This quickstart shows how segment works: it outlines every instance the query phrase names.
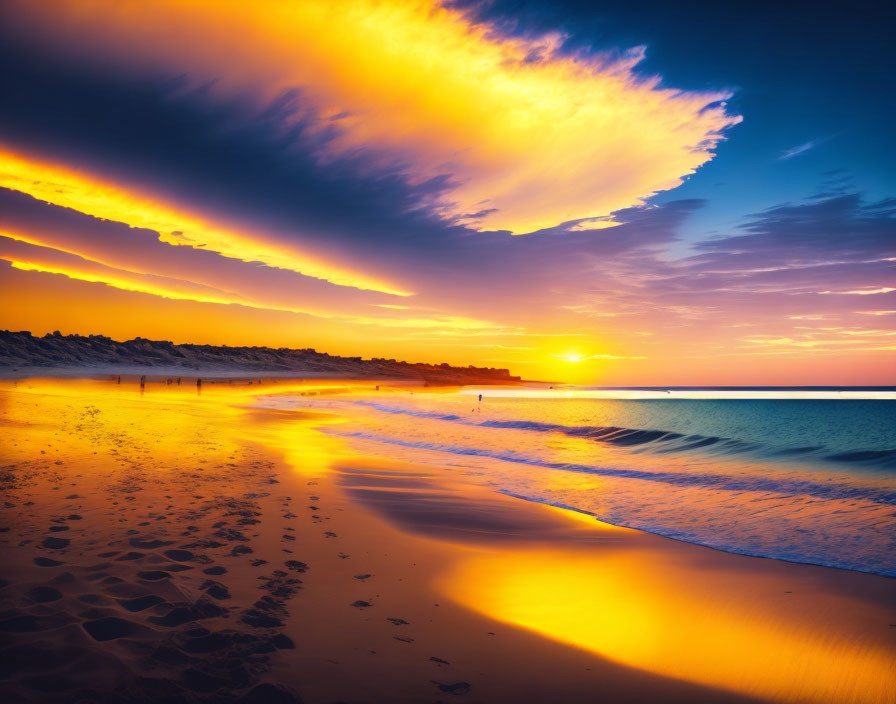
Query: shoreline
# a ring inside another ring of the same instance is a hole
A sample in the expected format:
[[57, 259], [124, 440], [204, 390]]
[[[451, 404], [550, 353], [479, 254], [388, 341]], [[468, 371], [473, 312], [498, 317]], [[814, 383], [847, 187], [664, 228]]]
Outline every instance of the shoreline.
[[[633, 531], [684, 544], [716, 551], [726, 554], [755, 559], [767, 560], [789, 564], [816, 567], [849, 573], [864, 574], [887, 579], [896, 579], [896, 573], [890, 573], [878, 572], [868, 569], [853, 568], [817, 562], [803, 561], [786, 557], [772, 556], [742, 551], [732, 548], [724, 548], [701, 543], [672, 535], [668, 535], [645, 528], [626, 526], [599, 518], [593, 513], [586, 510], [564, 505], [543, 503], [525, 496], [502, 492], [503, 494], [522, 501], [582, 515], [608, 526]], [[896, 595], [896, 583], [894, 583], [894, 595]]]
[[180, 378], [185, 381], [194, 381], [198, 378], [212, 380], [254, 380], [287, 381], [305, 379], [340, 380], [360, 380], [369, 381], [382, 379], [384, 383], [391, 382], [412, 384], [419, 381], [405, 377], [390, 377], [350, 375], [336, 372], [325, 372], [308, 370], [282, 371], [264, 371], [236, 368], [217, 368], [209, 367], [197, 369], [182, 367], [156, 367], [133, 365], [104, 365], [95, 367], [32, 367], [10, 368], [0, 367], [0, 380], [51, 379], [91, 379], [107, 381], [116, 377], [120, 377], [130, 383], [139, 383], [140, 377], [145, 377], [147, 382], [162, 383], [170, 379]]
[[511, 387], [529, 384], [538, 385], [544, 382], [514, 381], [472, 377], [461, 380], [445, 379], [426, 379], [410, 376], [394, 376], [333, 371], [297, 370], [286, 371], [207, 367], [203, 368], [100, 365], [95, 367], [74, 366], [68, 367], [0, 367], [0, 381], [15, 381], [31, 379], [90, 379], [106, 381], [120, 377], [123, 383], [139, 383], [142, 376], [149, 383], [163, 383], [179, 379], [183, 382], [194, 383], [198, 379], [213, 381], [269, 381], [273, 382], [294, 381], [305, 379], [316, 380], [371, 382], [394, 387], [437, 387], [468, 386]]
[[[19, 649], [36, 646], [50, 657], [75, 643], [93, 656], [87, 672], [101, 685], [126, 692], [129, 672], [140, 672], [162, 691], [200, 699], [229, 691], [237, 702], [253, 693], [295, 691], [305, 702], [366, 701], [587, 702], [600, 695], [613, 701], [893, 701], [894, 679], [885, 666], [894, 653], [893, 581], [877, 575], [743, 556], [606, 524], [573, 512], [506, 496], [464, 481], [448, 469], [361, 454], [317, 428], [343, 420], [335, 413], [259, 409], [246, 404], [263, 390], [222, 383], [200, 396], [176, 388], [144, 395], [108, 382], [35, 381], [32, 389], [3, 384], [1, 422], [12, 443], [4, 459], [9, 501], [2, 541], [6, 586], [0, 627]], [[19, 659], [12, 690], [32, 701], [65, 701], [84, 678], [63, 663], [49, 666], [59, 692], [34, 692], [28, 682], [49, 665]], [[112, 619], [126, 634], [95, 640], [84, 624]], [[239, 659], [246, 679], [228, 681], [223, 661]], [[121, 602], [148, 598], [152, 606], [131, 613]], [[254, 638], [256, 652], [240, 654], [239, 639]], [[43, 543], [58, 535], [71, 543], [55, 549]], [[36, 603], [47, 587], [61, 598]], [[32, 562], [36, 556], [64, 564], [47, 567]]]

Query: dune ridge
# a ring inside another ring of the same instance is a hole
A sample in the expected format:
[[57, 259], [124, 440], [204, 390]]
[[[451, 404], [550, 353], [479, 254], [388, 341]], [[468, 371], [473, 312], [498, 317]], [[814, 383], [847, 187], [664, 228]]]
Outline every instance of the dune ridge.
[[0, 331], [0, 371], [8, 373], [27, 368], [30, 376], [34, 369], [101, 368], [106, 371], [118, 369], [132, 373], [133, 368], [166, 370], [162, 373], [207, 371], [216, 372], [272, 372], [372, 378], [402, 378], [434, 384], [504, 384], [520, 382], [520, 377], [511, 375], [507, 369], [452, 366], [446, 363], [438, 364], [414, 363], [392, 359], [336, 356], [309, 348], [300, 349], [245, 346], [239, 347], [192, 344], [176, 344], [170, 341], [156, 341], [138, 337], [121, 343], [103, 335], [63, 335], [58, 331], [39, 337], [27, 331]]

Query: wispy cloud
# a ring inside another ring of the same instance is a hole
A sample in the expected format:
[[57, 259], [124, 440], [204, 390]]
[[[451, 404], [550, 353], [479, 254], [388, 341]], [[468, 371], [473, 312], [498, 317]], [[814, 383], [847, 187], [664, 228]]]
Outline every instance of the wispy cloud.
[[813, 149], [823, 140], [810, 140], [810, 141], [797, 145], [782, 152], [778, 158], [779, 161], [788, 160]]
[[825, 295], [829, 294], [848, 295], [873, 295], [894, 292], [896, 288], [888, 287], [881, 287], [877, 288], [868, 288], [852, 290], [835, 291], [827, 290], [821, 291], [818, 293]]
[[[838, 133], [825, 136], [807, 141], [785, 150], [778, 156], [778, 161], [788, 160], [805, 153], [836, 137]], [[846, 181], [850, 180], [848, 176], [844, 176], [844, 171], [841, 169], [828, 171], [824, 174], [832, 180], [839, 181]]]

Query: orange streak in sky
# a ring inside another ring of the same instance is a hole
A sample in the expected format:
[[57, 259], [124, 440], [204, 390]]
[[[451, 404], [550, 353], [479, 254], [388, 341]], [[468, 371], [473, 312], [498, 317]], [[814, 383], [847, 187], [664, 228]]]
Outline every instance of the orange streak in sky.
[[22, 192], [49, 203], [73, 209], [95, 217], [124, 223], [133, 227], [145, 228], [157, 232], [161, 241], [174, 245], [201, 248], [246, 262], [261, 262], [269, 266], [290, 270], [339, 285], [403, 296], [412, 295], [358, 272], [348, 271], [294, 251], [284, 246], [265, 241], [252, 234], [221, 227], [209, 220], [193, 215], [121, 185], [108, 183], [93, 175], [82, 174], [59, 165], [44, 163], [0, 148], [0, 186]]

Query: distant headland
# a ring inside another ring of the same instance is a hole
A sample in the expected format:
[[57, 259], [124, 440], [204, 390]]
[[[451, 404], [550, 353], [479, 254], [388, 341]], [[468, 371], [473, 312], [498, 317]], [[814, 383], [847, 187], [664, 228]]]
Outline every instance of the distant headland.
[[206, 375], [239, 373], [252, 374], [270, 373], [283, 376], [309, 374], [324, 376], [371, 378], [396, 378], [435, 384], [502, 384], [520, 382], [520, 377], [510, 375], [508, 369], [452, 366], [448, 364], [411, 363], [392, 359], [335, 356], [308, 348], [304, 349], [190, 344], [175, 344], [169, 341], [155, 341], [139, 337], [122, 342], [100, 335], [63, 335], [58, 331], [39, 337], [27, 332], [0, 331], [0, 371], [5, 376], [15, 376], [40, 370], [56, 371], [80, 369], [100, 373], [132, 373], [138, 369], [147, 373], [195, 375], [199, 373]]

